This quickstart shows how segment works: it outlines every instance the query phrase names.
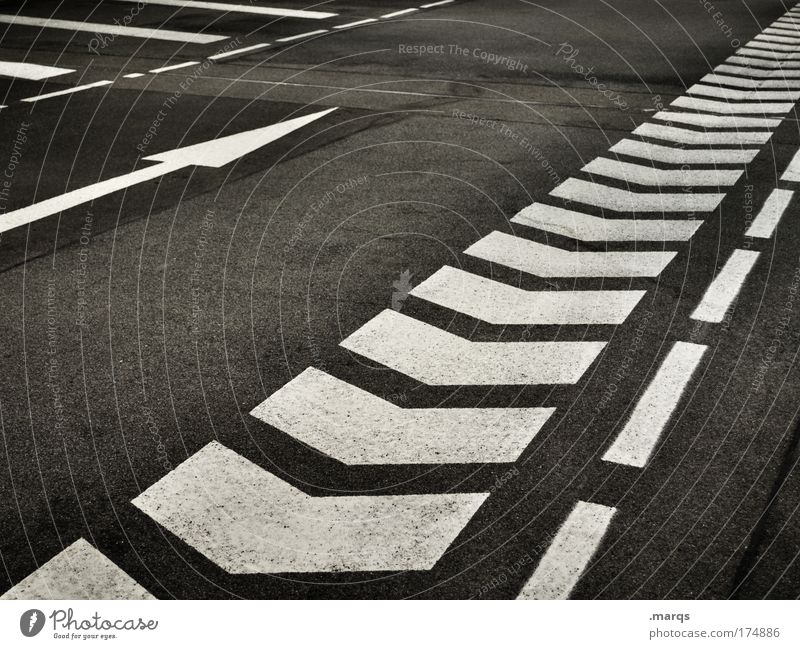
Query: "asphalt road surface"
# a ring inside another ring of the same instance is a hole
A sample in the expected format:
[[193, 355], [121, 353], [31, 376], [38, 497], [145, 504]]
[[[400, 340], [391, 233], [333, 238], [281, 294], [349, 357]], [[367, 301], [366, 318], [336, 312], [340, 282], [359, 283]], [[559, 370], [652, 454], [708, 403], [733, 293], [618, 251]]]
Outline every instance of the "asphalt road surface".
[[800, 10], [777, 0], [606, 0], [291, 1], [293, 0], [0, 2], [0, 431], [0, 590], [8, 598], [795, 598], [800, 597], [798, 436], [800, 323], [800, 140], [796, 104], [800, 96]]

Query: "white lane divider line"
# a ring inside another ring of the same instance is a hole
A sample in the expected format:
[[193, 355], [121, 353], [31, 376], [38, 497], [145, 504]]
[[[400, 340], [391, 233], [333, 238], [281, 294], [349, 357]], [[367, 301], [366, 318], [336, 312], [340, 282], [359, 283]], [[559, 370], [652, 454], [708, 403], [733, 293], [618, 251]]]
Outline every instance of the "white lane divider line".
[[759, 149], [692, 149], [678, 148], [635, 140], [624, 139], [612, 146], [609, 151], [615, 153], [648, 160], [672, 164], [711, 165], [738, 165], [750, 163], [759, 153]]
[[270, 46], [270, 43], [259, 43], [253, 45], [233, 50], [224, 51], [207, 57], [210, 60], [217, 61], [251, 52], [253, 52], [264, 49]]
[[599, 217], [542, 203], [535, 203], [522, 210], [512, 218], [511, 222], [572, 238], [581, 241], [688, 241], [702, 224], [703, 220], [631, 219], [619, 219]]
[[701, 301], [691, 315], [691, 319], [714, 323], [722, 322], [728, 309], [736, 298], [760, 254], [756, 251], [736, 249], [720, 271], [708, 287]]
[[161, 73], [194, 66], [199, 65], [199, 61], [189, 61], [187, 62], [179, 63], [153, 69], [147, 71], [151, 74], [157, 74]]
[[485, 500], [489, 493], [458, 493], [390, 496], [309, 496], [222, 445], [212, 441], [132, 501], [133, 505], [226, 571], [233, 574], [407, 570], [430, 570]]
[[690, 94], [710, 96], [727, 100], [782, 100], [797, 101], [800, 97], [800, 92], [782, 91], [776, 91], [742, 90], [710, 86], [699, 83], [690, 87], [687, 92]]
[[646, 165], [642, 165], [614, 160], [598, 156], [583, 167], [582, 171], [623, 181], [629, 184], [636, 184], [650, 186], [690, 186], [717, 187], [734, 185], [743, 173], [739, 170], [701, 169], [662, 169]]
[[758, 213], [745, 234], [745, 236], [760, 238], [770, 238], [773, 234], [781, 218], [792, 199], [794, 195], [794, 191], [777, 188], [772, 190], [761, 209]]
[[84, 539], [82, 538], [69, 546], [1, 596], [1, 600], [146, 600], [155, 598], [137, 582]]
[[767, 142], [771, 136], [771, 132], [716, 131], [710, 132], [703, 132], [647, 122], [637, 127], [632, 134], [684, 144], [701, 145], [761, 145]]
[[194, 9], [202, 9], [227, 13], [244, 13], [292, 18], [316, 20], [337, 17], [337, 13], [304, 10], [300, 10], [240, 4], [232, 4], [220, 2], [211, 2], [195, 0], [115, 0], [119, 2], [128, 2], [138, 4], [145, 4]]
[[53, 92], [31, 97], [24, 98], [20, 100], [21, 102], [30, 103], [65, 95], [71, 94], [103, 86], [111, 85], [114, 82], [110, 80], [104, 80], [92, 83], [91, 83]]
[[15, 26], [34, 27], [45, 29], [57, 29], [96, 34], [104, 34], [152, 40], [163, 40], [199, 44], [206, 44], [228, 39], [228, 36], [212, 35], [152, 28], [140, 28], [114, 24], [110, 25], [106, 24], [33, 17], [14, 15], [0, 14], [0, 24], [7, 24]]
[[8, 77], [38, 81], [74, 72], [74, 69], [63, 68], [22, 62], [0, 61], [0, 77]]
[[514, 462], [554, 412], [555, 408], [402, 408], [317, 369], [308, 368], [255, 408], [251, 415], [331, 457], [348, 465], [479, 463]]
[[376, 22], [378, 21], [378, 19], [372, 18], [364, 19], [340, 25], [336, 25], [332, 28], [337, 29], [342, 29], [359, 26]]
[[793, 157], [786, 169], [780, 178], [781, 181], [794, 182], [800, 182], [800, 150], [799, 150]]
[[318, 35], [323, 34], [330, 31], [326, 29], [319, 29], [291, 36], [276, 39], [277, 42], [290, 42], [304, 38]]
[[677, 254], [673, 251], [645, 251], [573, 252], [550, 246], [497, 231], [493, 231], [465, 250], [466, 254], [541, 277], [657, 277]]
[[707, 346], [683, 342], [676, 342], [659, 368], [656, 374], [637, 403], [625, 426], [603, 457], [604, 461], [639, 467], [646, 465], [680, 401], [684, 392], [707, 350]]
[[[735, 77], [716, 73], [706, 75], [700, 80], [707, 83], [713, 83], [743, 88], [756, 89], [763, 88], [767, 89], [772, 88], [778, 88], [795, 89], [800, 88], [800, 79], [793, 80], [776, 78], [760, 79], [751, 79]], [[754, 125], [759, 127], [759, 124]]]
[[570, 342], [473, 342], [387, 308], [377, 315], [343, 341], [340, 346], [429, 385], [493, 385], [576, 384], [605, 347], [605, 342], [584, 341]]
[[579, 501], [560, 528], [538, 565], [532, 576], [522, 589], [517, 599], [530, 600], [567, 599], [594, 556], [606, 533], [616, 512], [616, 508], [587, 502]]
[[670, 193], [666, 192], [652, 193], [641, 193], [574, 178], [569, 178], [551, 191], [551, 196], [611, 210], [622, 212], [710, 212], [716, 209], [725, 197], [724, 193]]
[[411, 295], [492, 324], [509, 325], [589, 325], [622, 324], [646, 292], [642, 290], [553, 291], [530, 291], [482, 277], [450, 266], [445, 266], [411, 290]]
[[761, 102], [757, 103], [732, 103], [694, 97], [681, 96], [674, 101], [670, 106], [714, 113], [735, 115], [736, 114], [786, 114], [794, 108], [792, 103]]
[[419, 8], [410, 8], [396, 11], [386, 14], [379, 16], [383, 19], [387, 19], [409, 14], [414, 13], [419, 11]]
[[709, 128], [729, 128], [733, 129], [744, 128], [775, 128], [780, 125], [781, 120], [776, 118], [743, 117], [736, 115], [713, 115], [667, 111], [659, 111], [653, 118], [663, 121], [680, 123]]

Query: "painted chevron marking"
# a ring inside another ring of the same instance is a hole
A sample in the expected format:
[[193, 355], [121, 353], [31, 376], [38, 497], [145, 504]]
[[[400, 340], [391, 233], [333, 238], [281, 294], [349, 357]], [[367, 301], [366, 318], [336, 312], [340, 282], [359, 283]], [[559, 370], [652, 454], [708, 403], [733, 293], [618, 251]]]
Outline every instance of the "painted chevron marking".
[[664, 192], [654, 193], [640, 193], [573, 178], [569, 178], [551, 191], [550, 195], [555, 197], [622, 212], [707, 212], [715, 210], [724, 198], [723, 193], [668, 193]]
[[668, 170], [598, 157], [593, 160], [583, 167], [582, 171], [595, 175], [599, 175], [641, 185], [656, 186], [711, 186], [716, 187], [734, 185], [742, 174], [741, 170], [699, 169], [672, 169]]
[[473, 342], [387, 308], [343, 341], [341, 345], [347, 349], [429, 385], [517, 385], [540, 384], [573, 384], [577, 382], [603, 349], [606, 342]]
[[707, 350], [707, 346], [683, 342], [676, 342], [638, 402], [623, 429], [603, 457], [604, 461], [639, 467], [645, 467], [672, 416], [684, 392]]
[[764, 204], [746, 232], [745, 236], [760, 238], [770, 238], [773, 234], [781, 218], [794, 196], [794, 191], [777, 188], [771, 192]]
[[668, 122], [686, 124], [708, 128], [776, 128], [780, 123], [781, 119], [771, 118], [745, 117], [736, 115], [713, 115], [667, 111], [661, 111], [654, 115], [655, 119]]
[[780, 178], [781, 181], [794, 182], [800, 182], [800, 149], [795, 154], [784, 172]]
[[732, 63], [775, 70], [795, 70], [800, 69], [800, 61], [780, 61], [768, 58], [763, 58], [757, 57], [732, 55], [726, 59], [726, 63]]
[[518, 595], [518, 599], [538, 600], [543, 599], [567, 599], [594, 556], [616, 512], [616, 508], [579, 501], [559, 530], [538, 565], [532, 576]]
[[636, 290], [562, 291], [530, 291], [482, 277], [450, 266], [445, 266], [413, 289], [411, 295], [493, 324], [518, 325], [583, 325], [622, 324], [646, 291]]
[[407, 570], [428, 570], [435, 564], [487, 497], [488, 493], [381, 496], [309, 496], [222, 445], [212, 441], [131, 502], [144, 513], [230, 574]]
[[[512, 222], [583, 241], [688, 241], [702, 224], [702, 220], [632, 219], [618, 219], [598, 217], [541, 203], [534, 203], [524, 209], [511, 219]], [[630, 141], [637, 145], [643, 143]]]
[[614, 153], [660, 162], [674, 164], [706, 164], [710, 165], [729, 164], [745, 164], [751, 162], [760, 151], [756, 149], [692, 149], [676, 148], [635, 140], [624, 139], [612, 146], [609, 150]]
[[800, 60], [800, 53], [783, 53], [770, 50], [754, 48], [752, 47], [742, 47], [735, 52], [739, 55], [747, 55], [753, 57], [760, 57], [768, 60], [787, 61], [795, 61]]
[[658, 124], [648, 122], [640, 125], [632, 132], [636, 135], [686, 144], [701, 145], [761, 145], [767, 142], [771, 136], [770, 132], [717, 131], [711, 132], [704, 132], [696, 131]]
[[796, 79], [800, 78], [800, 69], [789, 70], [773, 69], [766, 69], [747, 67], [737, 65], [721, 64], [715, 68], [715, 72], [732, 74], [750, 78], [777, 79], [792, 78]]
[[722, 269], [716, 276], [707, 289], [700, 303], [690, 316], [693, 319], [708, 322], [717, 323], [722, 322], [727, 311], [733, 303], [757, 260], [760, 253], [756, 251], [737, 249], [731, 255]]
[[85, 540], [81, 538], [63, 550], [1, 596], [1, 600], [136, 600], [155, 599], [149, 592]]
[[771, 114], [785, 114], [791, 111], [793, 107], [793, 103], [770, 103], [766, 102], [756, 103], [737, 103], [723, 102], [695, 97], [678, 97], [670, 106], [723, 114], [756, 114], [760, 115]]
[[689, 94], [705, 95], [728, 100], [786, 100], [795, 101], [800, 98], [800, 92], [763, 90], [742, 90], [718, 87], [701, 84], [696, 84], [687, 89]]
[[773, 30], [772, 32], [758, 35], [754, 38], [755, 41], [767, 44], [771, 46], [774, 44], [784, 44], [794, 46], [789, 51], [797, 51], [797, 45], [800, 44], [800, 38], [790, 36], [785, 32], [774, 33], [777, 31]]
[[251, 415], [331, 457], [349, 465], [476, 463], [514, 462], [554, 412], [555, 408], [402, 408], [314, 368], [308, 368], [255, 408]]
[[[790, 89], [795, 88], [800, 88], [800, 79], [794, 80], [776, 78], [770, 79], [748, 79], [719, 74], [707, 74], [700, 80], [709, 83], [714, 83], [742, 88], [758, 89], [759, 88], [785, 88]], [[754, 126], [762, 126], [758, 124]]]
[[788, 54], [797, 53], [800, 49], [795, 45], [791, 45], [783, 44], [756, 39], [755, 39], [745, 44], [745, 47], [752, 49], [760, 49], [770, 53], [774, 52], [783, 53], [790, 53]]
[[501, 265], [542, 277], [657, 277], [677, 253], [673, 251], [613, 252], [571, 252], [497, 231], [493, 231], [468, 248], [464, 253]]

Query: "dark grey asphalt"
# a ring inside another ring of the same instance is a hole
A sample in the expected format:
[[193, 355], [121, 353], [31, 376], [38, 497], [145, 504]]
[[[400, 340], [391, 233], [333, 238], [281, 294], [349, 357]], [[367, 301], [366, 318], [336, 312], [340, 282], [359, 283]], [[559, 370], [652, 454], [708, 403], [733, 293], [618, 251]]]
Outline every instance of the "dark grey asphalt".
[[[610, 339], [606, 352], [576, 387], [431, 388], [347, 352], [337, 343], [391, 303], [394, 282], [408, 269], [415, 285], [446, 263], [535, 290], [553, 284], [463, 255], [462, 250], [495, 229], [569, 248], [573, 241], [510, 225], [511, 216], [568, 178], [718, 64], [735, 49], [700, 2], [461, 0], [427, 13], [288, 44], [207, 66], [181, 94], [145, 148], [148, 155], [338, 105], [335, 113], [225, 168], [190, 168], [1, 235], [0, 241], [0, 412], [3, 443], [0, 447], [0, 593], [82, 535], [156, 596], [184, 598], [422, 597], [515, 597], [561, 522], [579, 499], [619, 507], [613, 527], [573, 596], [584, 598], [800, 597], [798, 441], [798, 308], [773, 357], [768, 352], [799, 261], [797, 203], [789, 207], [776, 238], [755, 244], [763, 252], [727, 323], [698, 326], [688, 318], [715, 272], [742, 241], [745, 203], [761, 204], [800, 144], [797, 118], [790, 114], [721, 207], [656, 281], [604, 279], [602, 287], [653, 289], [621, 327], [537, 327], [536, 339]], [[133, 507], [129, 501], [213, 438], [310, 493], [395, 494], [485, 490], [503, 482], [431, 572], [230, 576]], [[118, 38], [96, 56], [86, 50], [92, 35], [0, 26], [0, 57], [75, 68], [84, 83], [114, 78], [112, 86], [26, 105], [19, 99], [76, 83], [0, 81], [0, 167], [23, 124], [30, 124], [13, 180], [9, 210], [145, 166], [138, 150], [163, 103], [193, 74], [194, 68], [126, 80], [121, 75], [206, 56], [209, 47]], [[476, 465], [345, 467], [246, 414], [310, 364], [405, 406], [558, 406], [557, 414], [513, 467]], [[644, 471], [599, 461], [636, 399], [675, 339], [707, 344], [711, 347], [657, 455]], [[307, 23], [148, 7], [136, 19], [136, 25], [241, 36], [241, 47], [305, 30]], [[402, 312], [476, 340], [522, 340], [525, 328], [490, 326], [410, 297]], [[720, 3], [735, 38], [744, 43], [786, 9], [775, 0]], [[28, 3], [25, 14], [107, 22], [127, 10], [123, 3]], [[625, 110], [587, 83], [555, 52], [566, 42], [625, 103]], [[406, 7], [409, 2], [324, 2], [352, 21]], [[454, 117], [456, 110], [498, 122], [537, 145], [536, 156], [496, 129]], [[450, 45], [480, 49], [521, 62], [514, 70], [450, 52]], [[445, 44], [445, 54], [414, 55], [399, 49]], [[592, 411], [611, 382], [618, 391], [597, 416]], [[599, 280], [558, 281], [559, 288], [600, 286]], [[620, 361], [631, 353], [636, 362], [620, 375]], [[322, 210], [309, 211], [329, 193], [336, 195]], [[752, 385], [767, 354], [763, 384]], [[90, 244], [81, 244], [82, 228], [90, 229]]]

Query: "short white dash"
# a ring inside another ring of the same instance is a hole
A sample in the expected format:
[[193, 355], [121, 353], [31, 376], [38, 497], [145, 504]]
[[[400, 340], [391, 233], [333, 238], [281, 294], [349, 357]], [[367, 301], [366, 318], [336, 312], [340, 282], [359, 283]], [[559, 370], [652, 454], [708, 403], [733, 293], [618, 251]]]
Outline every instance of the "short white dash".
[[374, 18], [369, 18], [344, 24], [334, 26], [334, 29], [341, 29], [358, 26], [375, 22], [378, 20]]
[[208, 59], [216, 61], [254, 51], [263, 49], [270, 46], [270, 43], [260, 43], [251, 46], [223, 52], [209, 56]]
[[313, 36], [325, 33], [330, 30], [324, 29], [320, 29], [312, 31], [299, 34], [292, 36], [275, 39], [279, 42], [289, 42], [301, 39], [307, 37]]
[[403, 15], [405, 15], [416, 12], [420, 9], [416, 8], [410, 8], [406, 9], [397, 11], [382, 15], [381, 18], [385, 19], [392, 18]]
[[691, 315], [692, 319], [708, 322], [722, 323], [726, 312], [737, 296], [747, 276], [752, 269], [759, 255], [758, 251], [736, 249], [707, 289], [700, 303]]
[[426, 4], [420, 6], [421, 9], [425, 9], [432, 8], [449, 4], [455, 1], [453, 0], [439, 0], [441, 1]]
[[171, 65], [149, 70], [149, 73], [154, 74], [171, 71], [183, 68], [188, 67], [194, 66], [200, 63], [196, 61], [189, 61], [187, 62]]
[[761, 238], [767, 238], [771, 237], [778, 223], [793, 197], [794, 191], [776, 188], [771, 193], [745, 234], [747, 236]]
[[139, 73], [138, 72], [134, 73], [130, 73], [122, 76], [124, 78], [130, 79], [139, 78], [146, 75], [142, 74], [144, 73]]
[[22, 102], [30, 103], [55, 97], [74, 93], [98, 87], [100, 87], [112, 84], [112, 81], [108, 80], [101, 81], [74, 87], [37, 96], [21, 99]]

